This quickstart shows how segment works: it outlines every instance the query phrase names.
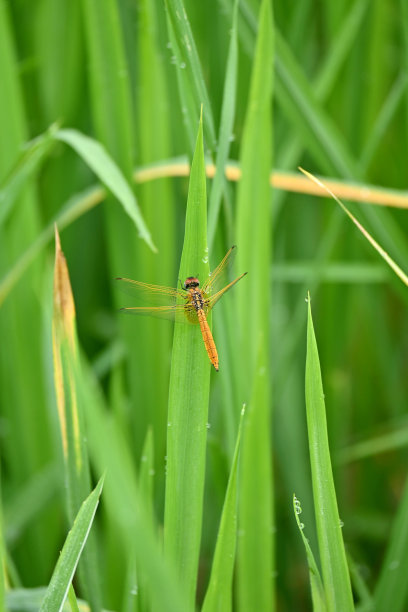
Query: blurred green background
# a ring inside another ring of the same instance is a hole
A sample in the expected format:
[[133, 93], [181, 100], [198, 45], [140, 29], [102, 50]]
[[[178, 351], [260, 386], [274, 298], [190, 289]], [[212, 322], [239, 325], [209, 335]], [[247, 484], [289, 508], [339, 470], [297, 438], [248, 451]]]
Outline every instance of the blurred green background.
[[[169, 160], [191, 160], [201, 104], [204, 103], [204, 140], [209, 161], [217, 154], [233, 9], [232, 0], [184, 1], [200, 64], [186, 64], [177, 45], [179, 32], [168, 32], [175, 3], [156, 0], [51, 0], [0, 2], [0, 173], [2, 194], [0, 216], [0, 395], [1, 409], [0, 432], [3, 514], [8, 573], [13, 587], [47, 585], [66, 532], [61, 444], [53, 385], [51, 332], [53, 252], [50, 236], [9, 291], [4, 283], [24, 254], [74, 197], [80, 202], [99, 182], [86, 163], [67, 145], [51, 137], [29, 167], [23, 155], [29, 143], [54, 124], [80, 131], [100, 141], [131, 183], [133, 169]], [[276, 601], [278, 610], [310, 610], [307, 562], [291, 509], [293, 491], [302, 503], [306, 535], [316, 547], [304, 404], [306, 293], [311, 290], [323, 378], [334, 474], [344, 538], [358, 573], [369, 589], [375, 589], [405, 482], [408, 440], [406, 363], [408, 351], [407, 292], [333, 201], [275, 190], [271, 195], [270, 251], [261, 253], [269, 271], [256, 290], [271, 297], [269, 328], [272, 452], [274, 485]], [[408, 58], [408, 10], [405, 1], [356, 0], [287, 2], [274, 0], [274, 93], [270, 110], [273, 127], [273, 168], [295, 172], [298, 164], [319, 175], [401, 190], [406, 189], [408, 118], [407, 74]], [[79, 343], [102, 391], [110, 417], [121, 430], [134, 464], [138, 467], [149, 426], [154, 438], [154, 504], [159, 524], [163, 513], [167, 399], [172, 337], [171, 323], [120, 316], [116, 309], [132, 303], [113, 286], [116, 275], [175, 287], [182, 245], [188, 178], [168, 177], [133, 185], [137, 201], [159, 253], [150, 250], [112, 194], [61, 229], [62, 247], [67, 259], [76, 307]], [[212, 375], [204, 520], [198, 589], [198, 602], [205, 591], [242, 402], [233, 326], [225, 322], [235, 300], [232, 293], [214, 313], [214, 332], [224, 370]], [[240, 0], [237, 25], [238, 59], [234, 113], [230, 103], [229, 159], [239, 162], [258, 23], [259, 1]], [[104, 607], [123, 609], [125, 543], [117, 538], [115, 522], [102, 504], [96, 526]], [[350, 208], [400, 266], [408, 270], [408, 223], [405, 211], [363, 204]], [[212, 268], [235, 241], [236, 184], [230, 182], [223, 195], [209, 255]], [[21, 166], [26, 170], [13, 197], [13, 180]]]

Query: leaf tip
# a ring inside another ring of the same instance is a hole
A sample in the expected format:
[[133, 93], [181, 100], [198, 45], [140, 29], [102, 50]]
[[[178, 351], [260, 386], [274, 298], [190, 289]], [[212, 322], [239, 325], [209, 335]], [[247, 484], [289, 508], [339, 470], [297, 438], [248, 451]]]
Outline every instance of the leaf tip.
[[54, 231], [55, 241], [56, 253], [58, 252], [56, 251], [61, 251], [61, 246], [57, 223], [54, 223]]
[[61, 248], [61, 244], [57, 226], [55, 225], [55, 255], [54, 278], [54, 317], [58, 319], [66, 330], [70, 330], [68, 335], [72, 335], [72, 327], [75, 316], [75, 308], [66, 260], [63, 252]]

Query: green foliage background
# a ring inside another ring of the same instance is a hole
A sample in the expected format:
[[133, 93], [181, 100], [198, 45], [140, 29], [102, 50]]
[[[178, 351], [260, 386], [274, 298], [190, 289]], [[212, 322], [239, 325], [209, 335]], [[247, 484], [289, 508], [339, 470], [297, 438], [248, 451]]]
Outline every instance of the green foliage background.
[[[123, 276], [157, 284], [176, 285], [183, 241], [189, 179], [170, 176], [134, 185], [133, 169], [163, 162], [192, 160], [203, 103], [204, 149], [208, 161], [238, 160], [244, 173], [240, 184], [208, 180], [210, 269], [214, 267], [233, 243], [239, 245], [235, 273], [250, 273], [216, 308], [212, 326], [220, 355], [220, 372], [211, 374], [203, 521], [196, 602], [204, 602], [220, 517], [234, 455], [242, 404], [248, 402], [248, 432], [242, 444], [242, 471], [232, 472], [229, 491], [238, 489], [238, 517], [255, 529], [245, 545], [238, 527], [236, 610], [261, 609], [254, 580], [272, 585], [262, 592], [264, 609], [301, 610], [311, 607], [306, 555], [292, 511], [292, 493], [302, 502], [304, 530], [318, 558], [305, 412], [306, 296], [310, 289], [324, 388], [332, 466], [356, 604], [367, 610], [373, 597], [380, 609], [403, 610], [406, 605], [406, 497], [408, 353], [407, 292], [332, 201], [267, 189], [268, 168], [295, 172], [298, 164], [321, 176], [406, 190], [408, 119], [408, 9], [404, 0], [275, 1], [239, 0], [235, 30], [233, 0], [58, 0], [0, 2], [0, 425], [4, 555], [8, 589], [29, 589], [48, 584], [67, 531], [63, 461], [54, 387], [51, 337], [53, 256], [52, 222], [77, 202], [76, 215], [60, 224], [62, 245], [70, 271], [86, 391], [84, 395], [91, 473], [96, 483], [109, 461], [124, 480], [109, 483], [109, 473], [94, 526], [103, 607], [120, 610], [155, 609], [147, 583], [173, 584], [172, 575], [156, 563], [164, 514], [166, 442], [170, 368], [182, 366], [182, 356], [172, 356], [172, 328], [169, 322], [120, 316], [117, 307], [132, 303], [114, 287], [113, 278]], [[49, 128], [54, 124], [80, 131], [101, 143], [131, 185], [157, 253], [142, 238], [112, 192], [98, 205], [88, 204], [99, 188], [89, 164]], [[405, 271], [408, 267], [408, 223], [405, 211], [353, 204], [352, 211]], [[141, 498], [151, 518], [133, 518], [129, 500]], [[257, 527], [270, 531], [260, 558]], [[154, 522], [155, 540], [144, 532], [145, 520]], [[169, 600], [169, 609], [177, 609], [178, 586]], [[35, 253], [20, 276], [18, 267], [30, 253]]]

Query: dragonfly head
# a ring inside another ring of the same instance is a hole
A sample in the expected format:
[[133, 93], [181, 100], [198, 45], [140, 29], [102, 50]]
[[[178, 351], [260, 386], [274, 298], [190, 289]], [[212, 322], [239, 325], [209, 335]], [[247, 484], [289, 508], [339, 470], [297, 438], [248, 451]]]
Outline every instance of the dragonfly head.
[[184, 283], [184, 289], [186, 290], [199, 287], [200, 284], [198, 279], [195, 277], [187, 277]]

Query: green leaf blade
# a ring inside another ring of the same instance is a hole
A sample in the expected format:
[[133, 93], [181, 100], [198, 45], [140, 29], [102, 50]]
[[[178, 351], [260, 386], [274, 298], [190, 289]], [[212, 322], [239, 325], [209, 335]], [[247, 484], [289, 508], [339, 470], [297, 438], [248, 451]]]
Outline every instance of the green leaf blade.
[[55, 143], [52, 136], [57, 127], [51, 126], [49, 130], [28, 144], [20, 154], [9, 174], [3, 179], [0, 185], [0, 224], [4, 224], [12, 210], [14, 204], [27, 181], [35, 172], [40, 166], [45, 157], [50, 154]]
[[214, 149], [216, 144], [215, 127], [211, 105], [196, 45], [186, 11], [182, 0], [165, 0], [165, 4], [174, 34], [173, 39], [176, 43], [174, 50], [177, 55], [177, 60], [179, 64], [187, 74], [187, 78], [182, 81], [187, 94], [196, 110], [195, 115], [198, 116], [198, 110], [202, 103], [204, 110], [204, 128], [209, 146]]
[[408, 591], [406, 578], [408, 566], [408, 492], [408, 483], [406, 481], [397, 513], [394, 519], [392, 527], [391, 536], [388, 542], [386, 552], [378, 581], [375, 588], [373, 610], [382, 610], [391, 609], [396, 612], [402, 612], [406, 605]]
[[74, 522], [71, 530], [68, 535], [40, 608], [40, 612], [58, 611], [62, 610], [66, 598], [79, 560], [89, 534], [99, 501], [102, 490], [104, 477], [102, 477], [95, 488], [83, 503]]
[[336, 610], [344, 612], [354, 610], [349, 573], [347, 564], [332, 472], [330, 454], [327, 435], [327, 427], [324, 397], [317, 344], [314, 331], [309, 298], [308, 306], [307, 348], [305, 390], [308, 433], [316, 521], [324, 588], [329, 611]]
[[234, 5], [230, 44], [228, 54], [227, 65], [224, 85], [217, 153], [215, 174], [212, 185], [209, 202], [208, 236], [209, 248], [211, 249], [214, 241], [219, 219], [219, 213], [223, 189], [226, 189], [225, 167], [228, 160], [235, 114], [238, 62], [237, 24], [238, 2], [236, 0]]
[[321, 578], [320, 573], [311, 548], [309, 542], [304, 533], [304, 525], [299, 521], [299, 516], [302, 511], [299, 500], [293, 494], [293, 503], [296, 521], [302, 538], [306, 553], [309, 570], [309, 575], [311, 590], [313, 605], [313, 612], [326, 612], [327, 608], [326, 606], [325, 595]]
[[[167, 446], [167, 466], [164, 529], [164, 547], [167, 558], [173, 561], [184, 584], [192, 607], [195, 600], [196, 585], [202, 521], [207, 423], [210, 376], [210, 364], [204, 347], [199, 325], [190, 326], [175, 323], [170, 381]], [[191, 170], [185, 228], [185, 236], [180, 267], [179, 277], [183, 279], [193, 274], [205, 279], [209, 273], [206, 227], [206, 184], [203, 145], [202, 122], [201, 120]]]
[[55, 138], [71, 146], [83, 159], [87, 164], [95, 173], [104, 185], [112, 192], [122, 205], [124, 210], [132, 220], [138, 230], [140, 236], [154, 252], [156, 250], [149, 231], [143, 218], [132, 190], [119, 168], [108, 154], [102, 145], [95, 140], [73, 129], [59, 130], [55, 135]]
[[242, 167], [242, 175], [238, 189], [236, 233], [238, 269], [249, 273], [244, 282], [236, 289], [238, 323], [237, 327], [240, 344], [238, 364], [240, 380], [240, 398], [248, 404], [242, 443], [237, 580], [237, 608], [242, 612], [249, 610], [274, 610], [273, 558], [274, 554], [273, 515], [273, 485], [271, 463], [271, 359], [268, 341], [270, 322], [270, 296], [269, 283], [272, 252], [271, 243], [271, 191], [269, 181], [269, 173], [272, 166], [272, 123], [271, 118], [273, 79], [274, 32], [270, 0], [263, 0], [260, 7], [258, 23], [258, 34], [254, 58], [240, 155]]
[[241, 412], [241, 418], [226, 492], [217, 539], [209, 583], [201, 612], [229, 612], [232, 608], [232, 591], [233, 571], [235, 563], [236, 540], [237, 534], [237, 476], [241, 434], [244, 417], [245, 407]]

